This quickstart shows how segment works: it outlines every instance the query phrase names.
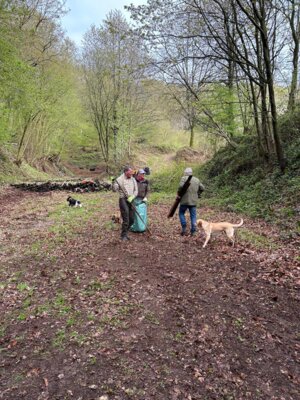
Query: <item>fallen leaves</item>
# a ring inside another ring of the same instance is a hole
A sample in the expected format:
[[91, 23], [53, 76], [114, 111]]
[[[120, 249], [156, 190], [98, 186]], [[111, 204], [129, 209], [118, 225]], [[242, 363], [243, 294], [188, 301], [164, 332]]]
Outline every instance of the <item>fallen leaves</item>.
[[[296, 251], [289, 243], [274, 249], [257, 249], [254, 245], [240, 241], [234, 249], [222, 237], [210, 242], [206, 249], [202, 249], [203, 238], [180, 238], [179, 224], [176, 218], [164, 225], [166, 206], [149, 207], [153, 236], [131, 234], [131, 242], [125, 248], [119, 241], [119, 231], [105, 229], [105, 224], [110, 205], [104, 201], [96, 214], [76, 227], [71, 236], [48, 232], [47, 222], [31, 235], [15, 237], [15, 251], [10, 254], [7, 247], [1, 257], [4, 268], [1, 296], [5, 327], [1, 342], [6, 385], [10, 388], [3, 398], [10, 400], [20, 398], [25, 386], [28, 398], [51, 399], [55, 396], [64, 398], [106, 400], [129, 397], [138, 400], [146, 398], [184, 399], [213, 398], [243, 399], [264, 398], [257, 391], [264, 393], [264, 382], [278, 382], [278, 396], [273, 399], [291, 398], [296, 388], [296, 335], [298, 302], [295, 287], [300, 280], [295, 278], [299, 272], [299, 264], [295, 263]], [[55, 194], [51, 201], [53, 209], [62, 194]], [[60, 214], [59, 226], [68, 227], [68, 222]], [[258, 225], [248, 223], [247, 228], [256, 231]], [[5, 235], [6, 245], [14, 238]], [[8, 230], [12, 229], [14, 222], [10, 220]], [[21, 214], [17, 224], [22, 224], [23, 218]]]

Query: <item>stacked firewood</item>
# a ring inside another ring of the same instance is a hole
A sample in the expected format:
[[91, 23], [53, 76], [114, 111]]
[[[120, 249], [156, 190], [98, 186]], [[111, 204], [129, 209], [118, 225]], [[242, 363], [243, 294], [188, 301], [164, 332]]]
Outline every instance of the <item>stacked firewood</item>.
[[111, 183], [102, 181], [101, 183], [98, 179], [93, 180], [89, 179], [83, 180], [76, 180], [58, 181], [36, 182], [31, 182], [15, 184], [12, 184], [13, 187], [19, 188], [23, 190], [40, 192], [44, 192], [56, 190], [63, 190], [77, 192], [81, 193], [88, 192], [92, 192], [106, 190], [111, 190]]

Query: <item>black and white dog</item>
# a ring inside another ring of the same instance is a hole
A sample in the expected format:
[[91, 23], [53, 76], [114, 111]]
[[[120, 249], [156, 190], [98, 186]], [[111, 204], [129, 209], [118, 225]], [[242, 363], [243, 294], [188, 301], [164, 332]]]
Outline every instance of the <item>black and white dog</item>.
[[69, 206], [74, 207], [82, 207], [82, 205], [80, 201], [76, 200], [70, 196], [67, 199], [68, 203], [69, 201]]

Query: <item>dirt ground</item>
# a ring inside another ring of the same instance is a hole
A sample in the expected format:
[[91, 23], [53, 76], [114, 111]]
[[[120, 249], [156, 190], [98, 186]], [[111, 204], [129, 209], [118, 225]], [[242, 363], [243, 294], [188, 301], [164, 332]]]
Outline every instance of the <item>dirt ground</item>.
[[[60, 400], [65, 399], [88, 400], [247, 400], [300, 400], [299, 387], [300, 382], [299, 277], [300, 269], [299, 238], [290, 239], [276, 228], [265, 223], [244, 218], [244, 227], [238, 231], [236, 247], [231, 247], [225, 237], [217, 237], [202, 249], [204, 237], [200, 231], [196, 237], [181, 237], [177, 215], [169, 221], [166, 217], [170, 204], [157, 204], [148, 206], [151, 234], [131, 234], [129, 243], [119, 241], [120, 226], [111, 223], [110, 216], [116, 210], [117, 198], [113, 193], [81, 194], [83, 209], [69, 209], [66, 202], [67, 193], [27, 193], [6, 187], [0, 191], [0, 317], [0, 400]], [[215, 220], [224, 219], [238, 223], [240, 216], [200, 208], [198, 213]]]

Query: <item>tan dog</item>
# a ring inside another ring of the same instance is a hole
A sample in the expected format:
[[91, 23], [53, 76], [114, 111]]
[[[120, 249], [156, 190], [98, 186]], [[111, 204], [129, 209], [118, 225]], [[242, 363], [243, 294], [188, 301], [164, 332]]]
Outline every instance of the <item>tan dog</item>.
[[233, 247], [234, 245], [234, 229], [243, 225], [243, 219], [240, 220], [242, 221], [238, 224], [232, 224], [228, 222], [223, 222], [215, 223], [206, 221], [202, 219], [198, 219], [197, 222], [197, 226], [202, 226], [205, 232], [206, 236], [205, 243], [204, 241], [203, 248], [205, 248], [207, 244], [210, 239], [212, 233], [216, 232], [220, 232], [224, 231], [229, 239], [231, 240]]
[[121, 222], [121, 214], [118, 210], [118, 212], [112, 215], [111, 218], [112, 222], [115, 223], [120, 224]]

